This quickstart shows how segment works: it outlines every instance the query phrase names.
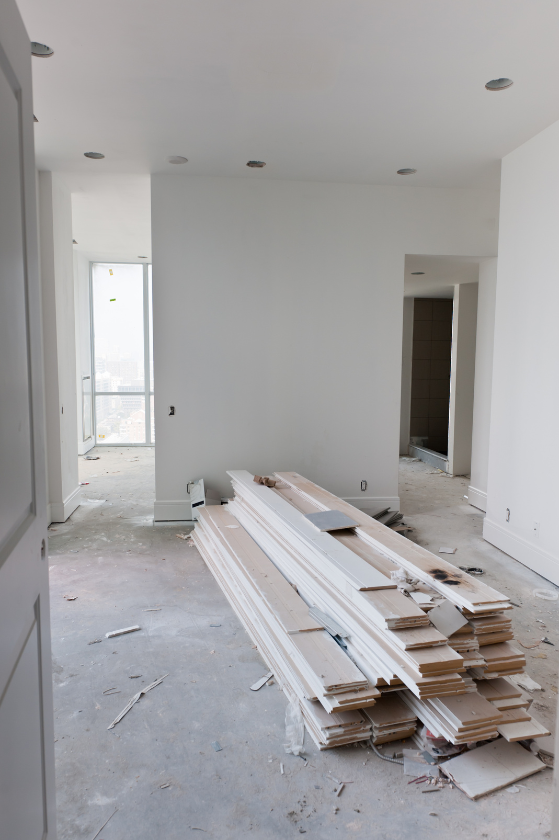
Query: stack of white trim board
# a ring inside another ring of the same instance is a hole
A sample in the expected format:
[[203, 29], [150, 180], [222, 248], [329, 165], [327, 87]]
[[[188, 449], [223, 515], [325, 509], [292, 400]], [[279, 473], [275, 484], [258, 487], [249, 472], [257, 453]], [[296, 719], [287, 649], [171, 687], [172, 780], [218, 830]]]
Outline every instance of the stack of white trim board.
[[[418, 717], [434, 735], [458, 745], [499, 737], [515, 740], [549, 734], [527, 712], [528, 701], [504, 676], [523, 672], [525, 656], [513, 646], [508, 598], [294, 472], [274, 473], [275, 487], [256, 483], [249, 472], [229, 471], [235, 495], [227, 505], [203, 508], [192, 537], [225, 594], [290, 701], [298, 701], [308, 730], [320, 750], [369, 738], [379, 744], [413, 735]], [[326, 511], [341, 511], [356, 523], [354, 527], [327, 532], [319, 530], [305, 515]], [[397, 588], [407, 576], [417, 598], [408, 597], [407, 587]]]

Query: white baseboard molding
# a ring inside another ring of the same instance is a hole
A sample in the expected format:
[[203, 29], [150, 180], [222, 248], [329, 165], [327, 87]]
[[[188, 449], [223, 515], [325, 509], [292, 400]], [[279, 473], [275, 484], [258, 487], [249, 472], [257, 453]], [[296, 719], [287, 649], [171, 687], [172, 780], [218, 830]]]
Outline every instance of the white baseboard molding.
[[181, 500], [159, 501], [156, 500], [154, 504], [154, 521], [192, 521], [192, 510], [190, 500]]
[[79, 486], [62, 502], [50, 502], [48, 506], [49, 523], [56, 522], [60, 523], [65, 522], [81, 503], [81, 487]]
[[84, 442], [78, 442], [78, 456], [82, 456], [86, 454], [95, 446], [95, 441], [93, 437], [88, 440]]
[[361, 496], [359, 497], [347, 497], [342, 500], [370, 515], [374, 514], [383, 509], [389, 507], [391, 511], [400, 511], [400, 499], [398, 496], [392, 497], [367, 497]]
[[486, 512], [487, 508], [487, 493], [476, 488], [472, 486], [468, 486], [468, 502], [473, 506], [485, 512]]
[[484, 539], [552, 583], [558, 586], [559, 581], [558, 560], [547, 552], [500, 525], [485, 518], [483, 526], [483, 535]]

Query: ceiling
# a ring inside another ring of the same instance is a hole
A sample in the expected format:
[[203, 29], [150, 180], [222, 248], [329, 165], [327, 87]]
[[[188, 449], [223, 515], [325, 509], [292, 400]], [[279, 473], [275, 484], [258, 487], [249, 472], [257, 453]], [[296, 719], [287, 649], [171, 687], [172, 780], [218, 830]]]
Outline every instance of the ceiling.
[[[472, 257], [429, 255], [405, 255], [404, 297], [453, 298], [455, 285], [466, 283], [478, 282], [479, 276], [479, 267], [482, 257]], [[422, 276], [414, 276], [411, 272], [424, 271]]]
[[[30, 38], [52, 46], [52, 58], [33, 58], [36, 147], [39, 168], [81, 174], [147, 175], [158, 171], [184, 174], [443, 187], [499, 188], [499, 159], [557, 120], [557, 3], [553, 0], [472, 0], [462, 3], [441, 0], [285, 0], [99, 0], [93, 5], [75, 0], [17, 0]], [[502, 93], [487, 92], [484, 82], [502, 76], [512, 77], [515, 85]], [[181, 167], [167, 163], [168, 155], [185, 155], [190, 161]], [[249, 159], [265, 160], [265, 170], [249, 170], [245, 165]], [[83, 157], [85, 151], [103, 152], [106, 159], [97, 162]], [[417, 175], [398, 176], [397, 168], [416, 167]]]

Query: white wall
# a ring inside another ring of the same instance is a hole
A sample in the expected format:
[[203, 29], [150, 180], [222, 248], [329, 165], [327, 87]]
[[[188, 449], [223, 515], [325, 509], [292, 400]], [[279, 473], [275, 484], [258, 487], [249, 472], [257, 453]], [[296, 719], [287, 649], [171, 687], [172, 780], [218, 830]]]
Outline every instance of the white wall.
[[79, 504], [80, 491], [78, 473], [76, 433], [77, 421], [75, 324], [74, 319], [74, 293], [71, 198], [69, 189], [59, 175], [49, 172], [39, 172], [39, 220], [45, 380], [49, 521], [65, 521]]
[[550, 580], [558, 581], [558, 263], [558, 126], [557, 122], [504, 158], [502, 168], [495, 333], [486, 519], [484, 526], [484, 538]]
[[[367, 510], [385, 503], [398, 506], [397, 468], [399, 447], [404, 253], [494, 255], [498, 195], [488, 191], [386, 187], [265, 180], [156, 175], [152, 178], [152, 212], [156, 450], [156, 519], [191, 518], [186, 487], [189, 480], [204, 477], [210, 497], [231, 495], [226, 469], [244, 468], [261, 474], [280, 469], [294, 469]], [[360, 480], [368, 480], [367, 492], [360, 493]], [[177, 407], [174, 418], [167, 415], [169, 404]]]
[[414, 314], [414, 298], [404, 298], [403, 303], [402, 359], [401, 368], [401, 393], [400, 416], [400, 438], [399, 453], [404, 456], [409, 454], [410, 433], [411, 401], [412, 361]]
[[84, 441], [84, 410], [82, 393], [83, 383], [83, 377], [89, 376], [90, 378], [87, 382], [91, 391], [93, 389], [91, 355], [91, 323], [89, 277], [89, 261], [85, 255], [74, 250], [73, 256], [74, 274], [75, 333], [76, 337], [76, 386], [77, 408], [77, 451], [79, 455], [83, 455], [95, 445], [93, 430], [90, 439]]
[[471, 466], [471, 479], [468, 491], [469, 503], [485, 512], [487, 503], [487, 484], [492, 378], [497, 262], [495, 258], [480, 261], [479, 268], [476, 345]]
[[478, 283], [469, 283], [454, 285], [450, 389], [448, 448], [448, 472], [452, 475], [466, 475], [470, 473], [473, 424], [473, 410], [475, 366]]

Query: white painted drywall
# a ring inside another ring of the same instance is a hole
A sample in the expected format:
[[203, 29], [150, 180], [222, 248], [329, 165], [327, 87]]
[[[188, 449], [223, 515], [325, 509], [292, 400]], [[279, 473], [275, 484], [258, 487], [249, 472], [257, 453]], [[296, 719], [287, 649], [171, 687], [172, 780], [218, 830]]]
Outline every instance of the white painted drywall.
[[76, 386], [77, 408], [77, 451], [79, 455], [83, 455], [95, 445], [93, 430], [89, 440], [84, 440], [84, 428], [83, 421], [84, 407], [82, 394], [83, 384], [83, 377], [91, 377], [87, 382], [92, 390], [93, 386], [91, 356], [91, 324], [89, 274], [89, 261], [84, 254], [79, 253], [74, 245], [73, 259], [74, 273], [75, 334], [76, 338]]
[[62, 177], [55, 173], [39, 171], [39, 221], [45, 379], [48, 486], [50, 521], [65, 521], [80, 503], [80, 491], [78, 473], [76, 431], [77, 426], [76, 357], [71, 199], [70, 192]]
[[448, 448], [448, 472], [452, 475], [466, 475], [470, 473], [473, 423], [473, 412], [475, 365], [478, 283], [473, 283], [454, 285], [450, 389]]
[[408, 455], [410, 439], [411, 395], [412, 361], [413, 339], [414, 309], [414, 298], [404, 298], [403, 303], [402, 361], [401, 368], [401, 394], [400, 417], [400, 442], [399, 451], [401, 455]]
[[488, 459], [492, 378], [497, 262], [495, 258], [480, 261], [479, 268], [476, 337], [476, 352], [474, 390], [471, 470], [471, 476], [468, 494], [469, 503], [482, 510], [486, 511]]
[[558, 182], [558, 126], [557, 122], [504, 158], [502, 168], [495, 332], [486, 519], [484, 525], [484, 538], [551, 581], [558, 581]]
[[[280, 469], [296, 470], [367, 510], [383, 501], [398, 506], [397, 466], [399, 449], [404, 253], [493, 256], [496, 252], [497, 194], [490, 191], [397, 187], [166, 175], [152, 177], [152, 220], [156, 451], [156, 519], [190, 518], [186, 482], [202, 477], [212, 499], [231, 495], [226, 469], [246, 469], [263, 474]], [[360, 480], [368, 481], [367, 491], [361, 494]], [[167, 406], [175, 405], [175, 417], [168, 416]]]

